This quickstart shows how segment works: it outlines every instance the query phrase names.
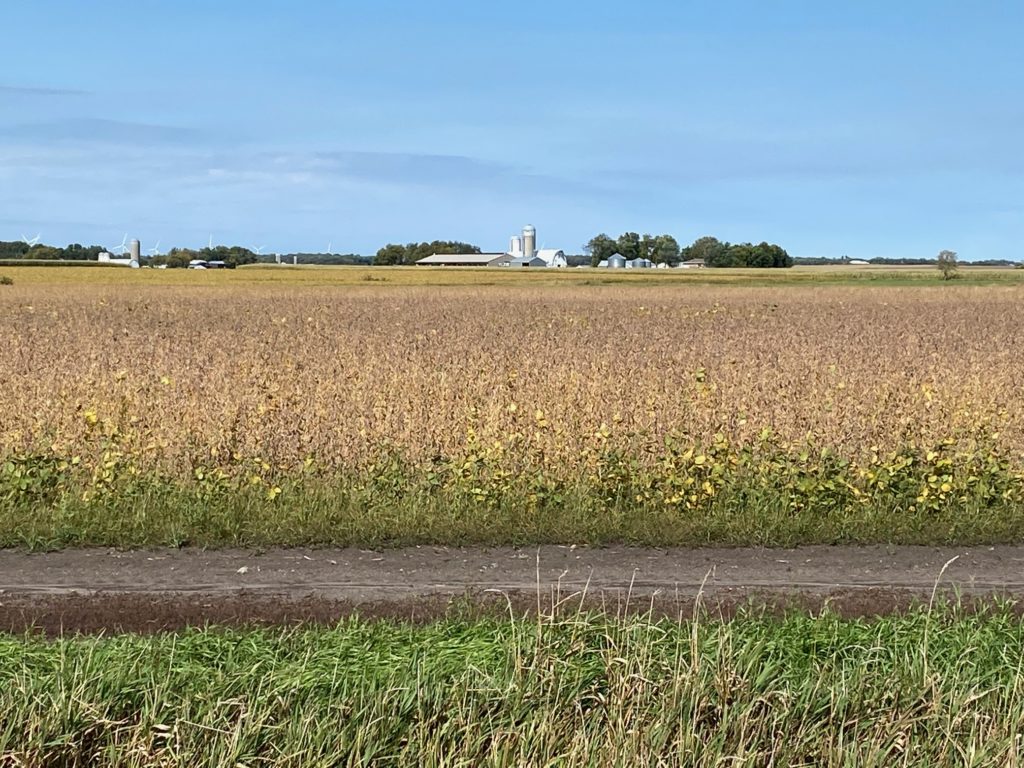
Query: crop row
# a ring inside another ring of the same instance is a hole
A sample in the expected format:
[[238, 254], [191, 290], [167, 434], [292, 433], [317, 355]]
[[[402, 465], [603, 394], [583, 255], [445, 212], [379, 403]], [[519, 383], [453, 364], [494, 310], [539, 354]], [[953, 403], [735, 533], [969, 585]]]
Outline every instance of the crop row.
[[900, 541], [1001, 540], [1019, 534], [1024, 510], [1024, 468], [989, 439], [964, 437], [884, 452], [874, 445], [850, 456], [809, 443], [785, 444], [765, 429], [756, 443], [733, 444], [721, 433], [708, 442], [694, 436], [672, 435], [658, 443], [599, 424], [571, 464], [549, 461], [543, 413], [535, 412], [535, 431], [515, 434], [505, 441], [481, 442], [470, 428], [460, 453], [416, 460], [391, 447], [345, 470], [321, 464], [312, 456], [295, 464], [276, 465], [261, 457], [203, 452], [190, 457], [188, 475], [162, 470], [152, 457], [126, 450], [117, 426], [86, 414], [94, 429], [92, 450], [85, 453], [11, 452], [0, 462], [0, 513], [6, 518], [1, 544], [83, 544], [122, 545], [200, 543], [209, 545], [270, 544], [366, 544], [426, 542], [633, 541], [655, 544], [789, 544], [798, 541]]

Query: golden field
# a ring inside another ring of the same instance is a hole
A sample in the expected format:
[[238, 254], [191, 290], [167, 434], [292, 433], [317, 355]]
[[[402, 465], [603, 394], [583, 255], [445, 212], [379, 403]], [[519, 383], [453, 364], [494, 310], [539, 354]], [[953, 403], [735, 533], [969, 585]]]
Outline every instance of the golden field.
[[840, 492], [855, 502], [879, 491], [909, 507], [966, 500], [989, 475], [1003, 477], [981, 497], [1015, 501], [1024, 460], [1022, 286], [841, 284], [718, 285], [652, 275], [612, 285], [585, 284], [599, 274], [588, 269], [513, 280], [507, 285], [472, 284], [469, 273], [444, 272], [462, 285], [416, 285], [424, 273], [414, 270], [247, 270], [213, 274], [46, 269], [14, 273], [17, 284], [0, 289], [0, 322], [10, 331], [0, 353], [0, 456], [15, 458], [8, 473], [32, 474], [41, 460], [52, 473], [86, 477], [95, 490], [114, 490], [122, 479], [154, 473], [168, 481], [249, 483], [275, 498], [291, 477], [356, 475], [403, 474], [444, 490], [461, 489], [478, 502], [494, 498], [528, 476], [527, 502], [559, 497], [553, 489], [588, 478], [603, 490], [626, 485], [635, 502], [697, 510], [725, 492], [737, 468], [803, 497], [785, 505], [797, 509]]
[[600, 425], [659, 438], [675, 431], [707, 437], [719, 432], [744, 441], [767, 427], [791, 442], [808, 437], [838, 447], [890, 446], [905, 439], [934, 440], [977, 428], [999, 433], [1002, 445], [1024, 451], [1022, 288], [662, 287], [651, 281], [642, 288], [587, 286], [462, 287], [269, 285], [144, 285], [14, 286], [0, 292], [0, 321], [10, 331], [1, 351], [3, 449], [36, 445], [40, 440], [72, 445], [86, 433], [85, 412], [138, 427], [170, 457], [190, 447], [219, 448], [230, 442], [250, 453], [285, 462], [311, 456], [332, 465], [347, 465], [384, 441], [418, 453], [454, 450], [471, 424], [487, 439], [533, 427], [536, 410], [550, 426], [552, 459], [570, 460]]

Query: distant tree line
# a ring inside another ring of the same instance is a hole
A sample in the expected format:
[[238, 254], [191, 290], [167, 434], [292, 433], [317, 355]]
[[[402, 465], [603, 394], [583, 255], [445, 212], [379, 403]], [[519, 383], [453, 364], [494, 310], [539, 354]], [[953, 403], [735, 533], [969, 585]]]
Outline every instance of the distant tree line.
[[77, 261], [82, 260], [97, 260], [99, 253], [107, 250], [102, 246], [95, 245], [89, 246], [83, 246], [79, 244], [71, 244], [63, 248], [42, 244], [31, 245], [22, 241], [0, 241], [0, 259], [63, 260]]
[[787, 268], [793, 266], [795, 260], [780, 246], [763, 242], [758, 244], [744, 243], [733, 244], [720, 241], [715, 237], [705, 236], [698, 239], [682, 250], [682, 260], [703, 259], [707, 267], [722, 268], [740, 267], [751, 268]]
[[436, 240], [431, 242], [410, 243], [406, 245], [394, 244], [388, 244], [377, 251], [372, 261], [373, 265], [405, 265], [414, 264], [419, 260], [434, 254], [477, 254], [482, 252], [478, 246], [458, 241], [442, 241]]
[[257, 263], [266, 264], [276, 263], [278, 257], [283, 264], [291, 264], [295, 259], [300, 264], [335, 265], [368, 265], [371, 261], [371, 257], [353, 253], [340, 254], [336, 253], [297, 252], [285, 254], [261, 254], [257, 256]]
[[247, 248], [239, 246], [216, 246], [212, 248], [193, 249], [185, 248], [173, 248], [166, 254], [158, 255], [145, 259], [145, 263], [155, 266], [165, 265], [169, 268], [185, 268], [192, 260], [217, 261], [222, 261], [229, 266], [234, 267], [257, 262], [257, 256], [254, 252]]
[[614, 239], [603, 233], [592, 238], [583, 248], [590, 256], [590, 265], [595, 266], [617, 253], [629, 260], [644, 258], [656, 264], [665, 263], [672, 267], [683, 261], [703, 259], [707, 267], [748, 267], [781, 268], [793, 266], [793, 258], [780, 246], [763, 242], [759, 244], [744, 243], [734, 244], [720, 241], [713, 237], [702, 237], [682, 249], [673, 236], [665, 234], [661, 235], [640, 234], [633, 232], [627, 232]]
[[[938, 258], [899, 258], [873, 257], [863, 260], [874, 265], [903, 266], [937, 266]], [[795, 265], [808, 266], [842, 265], [850, 263], [851, 259], [847, 255], [838, 258], [820, 257], [794, 257]], [[987, 259], [968, 262], [970, 266], [1001, 267], [1016, 267], [1021, 265], [1017, 262], [1006, 259]]]
[[680, 262], [680, 246], [674, 237], [666, 234], [653, 236], [649, 234], [641, 235], [635, 232], [627, 232], [614, 239], [603, 233], [596, 235], [583, 248], [589, 254], [591, 266], [596, 266], [617, 252], [629, 261], [639, 258], [647, 259], [655, 263], [666, 263], [673, 266]]
[[275, 264], [279, 257], [282, 264], [290, 264], [295, 261], [301, 264], [336, 265], [367, 265], [370, 258], [357, 254], [318, 253], [304, 252], [281, 254], [257, 254], [250, 249], [239, 246], [216, 246], [212, 248], [193, 249], [179, 248], [171, 249], [166, 255], [154, 257], [146, 262], [155, 266], [165, 264], [170, 268], [186, 268], [190, 261], [197, 259], [208, 261], [222, 261], [231, 266], [240, 266], [248, 264]]

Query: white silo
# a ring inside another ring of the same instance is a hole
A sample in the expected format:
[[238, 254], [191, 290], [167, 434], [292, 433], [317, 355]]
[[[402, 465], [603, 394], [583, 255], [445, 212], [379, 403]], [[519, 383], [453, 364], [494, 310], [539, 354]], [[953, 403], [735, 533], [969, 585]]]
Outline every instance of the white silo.
[[526, 225], [523, 229], [522, 239], [523, 241], [523, 257], [527, 259], [534, 258], [536, 251], [536, 229], [531, 225]]
[[522, 255], [523, 243], [521, 236], [512, 236], [510, 239], [509, 250], [509, 254], [514, 257], [518, 257]]
[[131, 240], [129, 248], [131, 261], [140, 262], [141, 256], [141, 242], [137, 239]]

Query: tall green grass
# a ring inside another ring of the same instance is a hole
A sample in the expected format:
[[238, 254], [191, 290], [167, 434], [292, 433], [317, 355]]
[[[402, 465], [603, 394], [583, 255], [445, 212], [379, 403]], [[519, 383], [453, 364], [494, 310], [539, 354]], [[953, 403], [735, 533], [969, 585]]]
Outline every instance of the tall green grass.
[[42, 550], [78, 546], [146, 547], [150, 546], [259, 547], [288, 546], [395, 546], [440, 543], [448, 545], [519, 545], [549, 543], [627, 544], [661, 546], [792, 546], [821, 543], [888, 543], [933, 545], [1011, 542], [1024, 539], [1024, 504], [1017, 497], [955, 496], [925, 508], [903, 493], [882, 494], [868, 503], [827, 491], [797, 498], [790, 491], [734, 480], [692, 511], [642, 497], [649, 487], [625, 480], [611, 490], [582, 481], [562, 485], [548, 498], [538, 499], [532, 488], [518, 485], [482, 500], [471, 489], [445, 489], [417, 478], [341, 477], [292, 483], [282, 480], [283, 492], [271, 498], [263, 488], [226, 486], [213, 489], [142, 477], [118, 484], [113, 490], [86, 498], [76, 488], [52, 494], [17, 491], [4, 496], [0, 482], [0, 546]]
[[830, 616], [776, 620], [748, 616], [729, 623], [652, 621], [581, 614], [527, 621], [446, 621], [422, 627], [351, 620], [331, 629], [236, 631], [209, 629], [155, 637], [121, 636], [47, 641], [10, 637], [0, 640], [0, 762], [8, 765], [217, 766], [259, 765], [574, 766], [776, 766], [1019, 765], [1024, 729], [1024, 625], [1007, 610], [980, 617], [922, 611], [904, 617], [854, 622]]

